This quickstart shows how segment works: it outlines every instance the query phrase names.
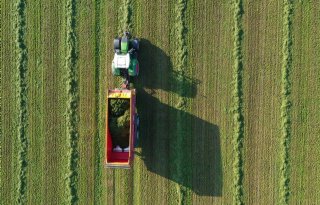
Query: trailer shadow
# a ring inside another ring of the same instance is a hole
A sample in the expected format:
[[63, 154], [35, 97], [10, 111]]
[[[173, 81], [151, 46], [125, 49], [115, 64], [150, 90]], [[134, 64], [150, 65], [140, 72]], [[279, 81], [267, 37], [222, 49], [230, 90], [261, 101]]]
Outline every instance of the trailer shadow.
[[[181, 78], [181, 73], [174, 72], [170, 58], [166, 53], [145, 39], [142, 38], [140, 48], [140, 68], [140, 75], [136, 81], [135, 86], [137, 90], [137, 107], [140, 118], [140, 136], [139, 143], [140, 151], [135, 154], [141, 157], [148, 170], [156, 174], [166, 178], [188, 189], [201, 196], [222, 196], [222, 191], [223, 181], [219, 127], [198, 117], [161, 102], [156, 96], [158, 90], [163, 90], [176, 93], [180, 96], [188, 98], [194, 98], [197, 93], [197, 85], [199, 81], [184, 76]], [[181, 84], [187, 92], [180, 92]]]
[[[201, 196], [222, 196], [222, 184], [223, 178], [222, 169], [219, 127], [190, 114], [176, 109], [161, 102], [156, 98], [146, 92], [140, 91], [137, 99], [140, 118], [140, 133], [139, 146], [141, 151], [135, 154], [142, 158], [148, 170], [159, 175], [175, 182], [191, 190]], [[177, 118], [180, 114], [180, 121], [177, 123]]]

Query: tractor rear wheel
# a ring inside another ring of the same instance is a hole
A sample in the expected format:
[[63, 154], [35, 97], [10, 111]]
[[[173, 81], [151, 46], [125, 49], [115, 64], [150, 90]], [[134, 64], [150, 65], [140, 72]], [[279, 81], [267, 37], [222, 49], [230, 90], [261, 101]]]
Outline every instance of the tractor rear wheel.
[[139, 62], [137, 60], [136, 69], [135, 67], [136, 71], [136, 76], [140, 75], [139, 74]]

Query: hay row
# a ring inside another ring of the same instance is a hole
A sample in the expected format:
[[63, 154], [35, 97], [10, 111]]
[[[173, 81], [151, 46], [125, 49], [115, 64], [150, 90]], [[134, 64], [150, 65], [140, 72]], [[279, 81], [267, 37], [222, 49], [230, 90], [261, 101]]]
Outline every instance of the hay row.
[[236, 0], [233, 2], [234, 10], [234, 59], [235, 57], [233, 79], [234, 89], [232, 93], [233, 101], [233, 115], [234, 131], [233, 143], [235, 158], [233, 166], [234, 178], [234, 191], [233, 195], [235, 204], [243, 204], [243, 149], [244, 127], [243, 104], [243, 59], [242, 52], [243, 34], [242, 21], [243, 9], [243, 5], [242, 0]]

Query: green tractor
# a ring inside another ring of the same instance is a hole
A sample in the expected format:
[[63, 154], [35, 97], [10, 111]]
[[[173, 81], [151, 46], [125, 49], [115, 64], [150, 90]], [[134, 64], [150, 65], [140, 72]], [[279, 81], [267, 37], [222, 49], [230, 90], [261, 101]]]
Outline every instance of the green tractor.
[[124, 78], [124, 82], [122, 87], [127, 88], [129, 88], [130, 81], [130, 77], [133, 77], [138, 76], [139, 72], [139, 64], [137, 59], [139, 48], [139, 41], [137, 38], [133, 38], [129, 32], [124, 32], [124, 33], [122, 37], [118, 37], [114, 39], [114, 52], [115, 52], [113, 61], [112, 62], [112, 74], [116, 76], [120, 76]]

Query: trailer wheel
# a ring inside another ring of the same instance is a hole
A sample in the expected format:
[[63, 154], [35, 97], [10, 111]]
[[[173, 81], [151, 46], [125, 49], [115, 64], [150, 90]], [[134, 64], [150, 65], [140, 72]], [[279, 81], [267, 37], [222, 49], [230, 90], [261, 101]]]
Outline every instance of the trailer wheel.
[[137, 147], [139, 143], [139, 135], [140, 121], [138, 114], [136, 114], [136, 130], [135, 143], [135, 147]]

